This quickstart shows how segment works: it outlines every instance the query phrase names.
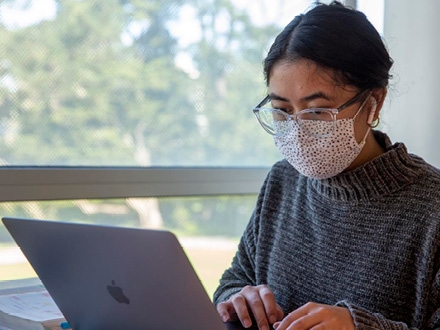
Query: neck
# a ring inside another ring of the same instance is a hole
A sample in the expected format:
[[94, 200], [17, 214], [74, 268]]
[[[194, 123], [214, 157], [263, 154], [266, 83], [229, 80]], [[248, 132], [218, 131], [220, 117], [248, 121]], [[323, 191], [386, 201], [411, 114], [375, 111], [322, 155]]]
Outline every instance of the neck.
[[366, 138], [365, 144], [362, 150], [358, 156], [346, 170], [349, 171], [354, 169], [364, 164], [381, 155], [385, 152], [384, 148], [380, 145], [374, 137], [372, 130], [370, 130]]

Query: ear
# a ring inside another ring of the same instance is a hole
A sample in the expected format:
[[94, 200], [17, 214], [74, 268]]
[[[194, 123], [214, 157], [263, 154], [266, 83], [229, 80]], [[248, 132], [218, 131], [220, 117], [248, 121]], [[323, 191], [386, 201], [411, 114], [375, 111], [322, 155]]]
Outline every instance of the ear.
[[370, 124], [377, 120], [379, 116], [381, 110], [384, 103], [385, 98], [387, 94], [387, 88], [383, 87], [385, 88], [378, 88], [373, 90], [371, 96], [370, 95], [371, 101], [371, 108], [372, 106], [368, 119], [368, 124]]
[[371, 102], [371, 107], [368, 119], [367, 120], [367, 124], [370, 125], [374, 122], [376, 113], [377, 106], [377, 102], [375, 98], [373, 97], [371, 97], [370, 104]]

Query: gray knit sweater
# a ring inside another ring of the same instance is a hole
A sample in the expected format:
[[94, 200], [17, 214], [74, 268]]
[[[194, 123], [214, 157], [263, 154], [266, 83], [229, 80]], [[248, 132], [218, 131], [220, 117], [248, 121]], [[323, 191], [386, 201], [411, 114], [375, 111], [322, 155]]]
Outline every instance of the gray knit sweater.
[[240, 242], [238, 250], [230, 268], [226, 270], [214, 295], [215, 304], [227, 299], [246, 285], [267, 284], [273, 291], [277, 301], [286, 314], [310, 301], [347, 307], [354, 318], [356, 329], [440, 329], [440, 171], [429, 165], [420, 158], [408, 153], [405, 146], [399, 142], [393, 145], [385, 134], [375, 131], [375, 137], [387, 152], [359, 168], [329, 179], [320, 180], [303, 177], [285, 160], [275, 164], [268, 175], [262, 188], [253, 214]]

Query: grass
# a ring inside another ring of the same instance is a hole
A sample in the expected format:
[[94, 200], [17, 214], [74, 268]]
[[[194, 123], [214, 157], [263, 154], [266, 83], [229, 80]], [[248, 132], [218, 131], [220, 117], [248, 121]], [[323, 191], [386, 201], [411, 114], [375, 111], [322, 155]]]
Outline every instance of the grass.
[[215, 290], [219, 284], [219, 280], [226, 268], [228, 268], [236, 251], [224, 249], [220, 250], [208, 250], [192, 248], [186, 248], [185, 250], [189, 258], [208, 294], [211, 299]]
[[2, 281], [29, 278], [37, 277], [31, 266], [27, 263], [16, 263], [14, 264], [0, 265], [0, 272], [1, 276], [0, 280]]

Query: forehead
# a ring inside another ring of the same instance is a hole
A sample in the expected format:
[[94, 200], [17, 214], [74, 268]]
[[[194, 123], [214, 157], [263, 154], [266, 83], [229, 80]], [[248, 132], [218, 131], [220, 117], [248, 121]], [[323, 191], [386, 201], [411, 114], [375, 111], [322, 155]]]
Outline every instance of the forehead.
[[353, 86], [345, 85], [335, 79], [336, 75], [334, 70], [317, 65], [315, 62], [305, 59], [300, 59], [292, 62], [284, 61], [275, 64], [269, 78], [269, 91], [279, 95], [291, 99], [301, 98], [310, 94], [320, 91], [327, 95], [332, 96], [336, 99], [347, 91], [351, 92], [357, 89]]

